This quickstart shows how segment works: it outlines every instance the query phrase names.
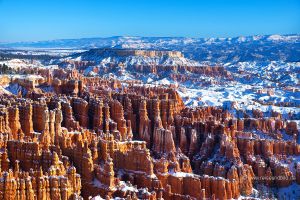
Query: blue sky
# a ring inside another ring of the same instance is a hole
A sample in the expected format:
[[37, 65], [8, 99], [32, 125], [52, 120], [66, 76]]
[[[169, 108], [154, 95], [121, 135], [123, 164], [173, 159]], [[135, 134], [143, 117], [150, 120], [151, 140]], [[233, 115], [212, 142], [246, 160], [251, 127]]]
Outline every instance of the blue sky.
[[104, 0], [0, 0], [0, 42], [29, 41], [72, 38], [95, 37], [104, 37], [125, 35], [128, 36], [174, 36], [197, 37], [231, 37], [243, 35], [270, 34], [285, 34], [300, 33], [300, 0]]

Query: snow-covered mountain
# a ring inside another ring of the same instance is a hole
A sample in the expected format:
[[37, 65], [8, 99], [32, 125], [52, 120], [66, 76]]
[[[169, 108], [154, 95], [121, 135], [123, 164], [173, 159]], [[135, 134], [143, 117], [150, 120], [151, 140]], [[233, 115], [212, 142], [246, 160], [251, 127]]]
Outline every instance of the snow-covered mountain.
[[81, 53], [74, 54], [66, 59], [71, 59], [77, 61], [92, 61], [96, 64], [104, 65], [109, 64], [114, 64], [116, 65], [121, 64], [124, 66], [145, 65], [150, 66], [148, 65], [157, 66], [157, 65], [164, 66], [199, 66], [200, 64], [196, 61], [185, 58], [180, 52], [174, 51], [154, 51], [140, 50], [118, 49], [91, 49], [91, 50]]
[[160, 50], [174, 50], [183, 52], [186, 58], [193, 59], [200, 62], [207, 61], [211, 63], [241, 62], [254, 61], [285, 61], [294, 62], [300, 60], [300, 35], [264, 35], [260, 36], [254, 36], [227, 38], [195, 38], [173, 37], [128, 37], [120, 36], [104, 38], [67, 39], [46, 41], [32, 42], [4, 43], [0, 43], [0, 48], [45, 48], [80, 49], [103, 48], [114, 48]]

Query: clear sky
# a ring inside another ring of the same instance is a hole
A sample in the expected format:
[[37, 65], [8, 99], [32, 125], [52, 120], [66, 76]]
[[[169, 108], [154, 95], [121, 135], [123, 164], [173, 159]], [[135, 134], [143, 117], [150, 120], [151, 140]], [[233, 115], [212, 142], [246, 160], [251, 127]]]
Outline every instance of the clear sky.
[[174, 36], [197, 37], [230, 37], [244, 35], [271, 34], [287, 34], [300, 33], [300, 0], [0, 0], [0, 42], [27, 41], [74, 38], [92, 37], [127, 36]]

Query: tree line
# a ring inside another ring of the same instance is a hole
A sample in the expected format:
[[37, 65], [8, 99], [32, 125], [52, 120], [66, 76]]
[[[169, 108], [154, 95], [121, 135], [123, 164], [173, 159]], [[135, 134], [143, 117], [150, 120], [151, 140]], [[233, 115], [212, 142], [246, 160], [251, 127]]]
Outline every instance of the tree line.
[[11, 74], [13, 71], [13, 69], [4, 63], [5, 64], [0, 64], [0, 74]]

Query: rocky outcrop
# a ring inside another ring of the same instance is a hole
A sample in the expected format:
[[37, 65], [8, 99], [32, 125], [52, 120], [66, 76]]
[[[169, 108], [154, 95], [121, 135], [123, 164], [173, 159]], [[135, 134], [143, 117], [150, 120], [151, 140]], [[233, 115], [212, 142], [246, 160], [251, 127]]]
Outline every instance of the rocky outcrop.
[[[73, 70], [68, 76], [65, 72], [44, 72], [47, 77], [47, 86], [54, 88], [49, 92], [42, 93], [42, 97], [33, 95], [22, 98], [15, 96], [1, 96], [0, 101], [0, 164], [0, 178], [5, 181], [0, 182], [0, 194], [3, 198], [28, 199], [76, 199], [100, 196], [108, 199], [116, 197], [131, 199], [234, 199], [251, 195], [255, 182], [268, 186], [285, 187], [300, 180], [299, 164], [294, 158], [300, 154], [300, 147], [297, 141], [297, 127], [294, 123], [282, 120], [279, 116], [262, 119], [262, 113], [253, 110], [254, 117], [237, 119], [229, 112], [217, 107], [201, 107], [191, 108], [185, 107], [181, 98], [174, 88], [146, 86], [128, 82], [122, 84], [119, 80], [83, 77]], [[207, 69], [193, 69], [210, 74], [218, 73], [220, 69]], [[182, 70], [186, 68], [179, 67], [175, 70]], [[278, 181], [272, 177], [281, 177]], [[85, 66], [84, 62], [77, 65]]]

